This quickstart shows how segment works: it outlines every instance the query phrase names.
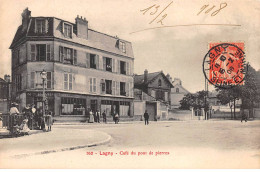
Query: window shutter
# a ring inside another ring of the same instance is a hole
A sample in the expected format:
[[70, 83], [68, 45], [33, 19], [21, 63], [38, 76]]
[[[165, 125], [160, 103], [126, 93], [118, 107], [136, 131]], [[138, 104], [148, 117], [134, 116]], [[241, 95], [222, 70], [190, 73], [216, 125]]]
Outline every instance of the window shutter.
[[47, 72], [47, 88], [51, 88], [52, 86], [51, 82], [52, 80], [51, 72]]
[[96, 93], [96, 78], [93, 78], [93, 92]]
[[76, 65], [77, 65], [77, 50], [73, 50], [73, 64]]
[[44, 33], [48, 33], [48, 23], [49, 25], [47, 18], [45, 21], [45, 28]]
[[116, 81], [111, 81], [113, 82], [112, 85], [112, 94], [115, 95], [116, 93], [116, 88], [115, 90], [116, 86]]
[[35, 72], [31, 72], [31, 88], [34, 88], [35, 82]]
[[68, 74], [65, 73], [64, 76], [64, 90], [68, 90]]
[[127, 61], [125, 67], [126, 68], [125, 72], [126, 70], [126, 75], [129, 75], [129, 63]]
[[47, 44], [46, 47], [46, 51], [47, 61], [50, 61], [50, 56], [51, 56], [50, 52], [51, 52], [50, 48], [50, 44]]
[[34, 61], [36, 60], [36, 45], [35, 44], [31, 44], [31, 60]]
[[103, 57], [103, 70], [106, 71], [106, 59], [107, 58]]
[[96, 69], [99, 69], [99, 55], [95, 55], [96, 67]]
[[59, 48], [59, 53], [60, 51], [59, 56], [59, 61], [63, 63], [63, 47], [61, 45]]
[[72, 81], [73, 83], [72, 78], [72, 74], [69, 74], [69, 90], [72, 90]]
[[118, 64], [117, 66], [118, 60], [115, 60], [114, 72], [117, 73], [117, 68]]
[[115, 67], [116, 69], [115, 63], [115, 59], [112, 59], [112, 72], [115, 72]]
[[86, 67], [89, 68], [90, 68], [90, 53], [86, 53]]
[[118, 66], [117, 64], [118, 70], [119, 75], [121, 73], [120, 69], [121, 71], [120, 66], [120, 60], [118, 60]]
[[94, 92], [92, 90], [92, 78], [90, 78], [90, 92]]
[[117, 95], [120, 95], [120, 82], [117, 82]]
[[126, 96], [129, 96], [129, 84], [131, 83], [126, 83], [125, 86], [126, 86], [125, 90], [126, 94]]

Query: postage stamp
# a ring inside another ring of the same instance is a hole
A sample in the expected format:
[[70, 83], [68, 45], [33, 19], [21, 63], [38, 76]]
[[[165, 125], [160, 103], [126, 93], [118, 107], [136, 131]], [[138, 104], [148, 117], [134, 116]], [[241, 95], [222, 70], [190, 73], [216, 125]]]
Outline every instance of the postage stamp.
[[207, 54], [205, 55], [203, 63], [203, 71], [205, 76], [209, 82], [217, 87], [225, 88], [229, 88], [238, 85], [243, 85], [244, 83], [244, 79], [246, 71], [246, 65], [244, 49], [244, 45], [243, 41], [238, 43], [210, 43], [209, 46], [209, 50]]

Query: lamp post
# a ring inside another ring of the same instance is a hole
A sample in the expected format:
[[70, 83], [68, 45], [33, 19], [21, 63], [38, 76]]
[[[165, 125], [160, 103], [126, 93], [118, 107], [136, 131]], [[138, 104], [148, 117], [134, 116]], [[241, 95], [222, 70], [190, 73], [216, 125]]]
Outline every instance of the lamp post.
[[43, 81], [43, 102], [42, 100], [43, 104], [42, 102], [43, 110], [43, 116], [45, 116], [45, 99], [46, 101], [45, 92], [45, 81], [47, 77], [47, 73], [43, 68], [43, 70], [40, 74], [41, 77]]

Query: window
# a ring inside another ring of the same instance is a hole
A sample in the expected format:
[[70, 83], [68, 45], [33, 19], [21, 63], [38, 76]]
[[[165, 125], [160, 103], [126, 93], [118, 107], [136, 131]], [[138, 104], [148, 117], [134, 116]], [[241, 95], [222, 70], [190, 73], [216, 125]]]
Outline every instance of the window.
[[112, 94], [112, 80], [105, 80], [106, 86], [106, 94]]
[[37, 48], [36, 61], [46, 61], [46, 45], [44, 44], [37, 44], [36, 47]]
[[96, 55], [94, 54], [90, 54], [90, 68], [92, 68], [96, 69]]
[[120, 74], [122, 74], [126, 75], [126, 62], [120, 61]]
[[176, 93], [179, 93], [179, 88], [176, 88]]
[[125, 96], [126, 96], [126, 91], [125, 87], [126, 83], [124, 82], [120, 82], [120, 95]]
[[104, 60], [104, 69], [107, 71], [112, 72], [112, 59], [110, 58], [105, 57]]
[[156, 92], [156, 99], [159, 100], [164, 100], [164, 96], [165, 96], [164, 92], [160, 90], [159, 90], [157, 91]]
[[96, 85], [96, 78], [90, 78], [90, 92], [96, 93], [97, 92]]
[[72, 74], [65, 73], [64, 76], [64, 90], [72, 90]]
[[45, 19], [36, 19], [36, 27], [35, 32], [38, 33], [46, 33], [46, 26]]
[[61, 112], [62, 115], [85, 115], [86, 107], [86, 100], [84, 99], [72, 98], [66, 97], [62, 97], [61, 99], [61, 103], [62, 107]]
[[158, 81], [158, 87], [161, 87], [162, 86], [162, 82], [160, 78]]
[[104, 79], [101, 79], [100, 83], [101, 85], [101, 93], [104, 93], [106, 89], [105, 88], [105, 83]]
[[20, 91], [22, 87], [22, 78], [20, 74], [18, 75], [16, 75], [15, 80], [16, 87], [16, 91]]
[[125, 42], [119, 41], [119, 49], [124, 53], [126, 53], [126, 47]]
[[60, 62], [67, 64], [75, 64], [73, 65], [77, 64], [77, 50], [76, 50], [69, 48], [60, 46], [59, 50]]
[[71, 38], [72, 36], [72, 26], [68, 24], [64, 23], [64, 29], [63, 27], [64, 31], [64, 36], [67, 37]]
[[166, 99], [164, 99], [167, 103], [169, 101], [168, 98], [168, 92], [165, 92], [165, 96], [163, 97]]
[[[43, 86], [43, 81], [41, 75], [40, 76], [41, 71], [36, 71], [38, 72], [31, 72], [31, 88], [41, 88], [42, 90]], [[45, 88], [50, 89], [52, 88], [52, 72], [47, 72], [47, 76], [45, 84]]]
[[50, 44], [31, 44], [31, 60], [34, 61], [50, 61], [51, 59], [51, 49]]

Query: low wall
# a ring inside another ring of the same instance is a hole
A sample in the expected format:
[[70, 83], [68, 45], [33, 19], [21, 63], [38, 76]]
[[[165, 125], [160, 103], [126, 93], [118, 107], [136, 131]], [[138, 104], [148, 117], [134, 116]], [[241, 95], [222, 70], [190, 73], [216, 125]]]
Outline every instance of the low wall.
[[192, 111], [188, 110], [169, 110], [168, 115], [168, 120], [191, 120], [191, 115]]

